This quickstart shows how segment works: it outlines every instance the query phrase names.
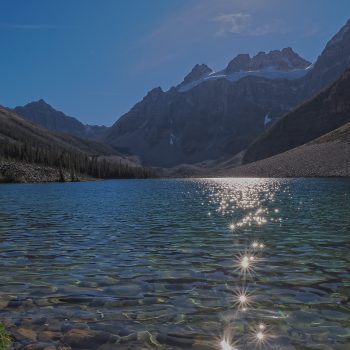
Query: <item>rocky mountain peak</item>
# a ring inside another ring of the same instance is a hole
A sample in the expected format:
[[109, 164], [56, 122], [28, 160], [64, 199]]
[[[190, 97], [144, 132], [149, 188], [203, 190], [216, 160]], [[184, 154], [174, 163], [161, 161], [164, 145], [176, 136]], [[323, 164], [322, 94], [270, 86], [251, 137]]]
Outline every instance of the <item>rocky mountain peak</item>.
[[[54, 110], [52, 106], [49, 104], [43, 99], [39, 99], [38, 101], [34, 101], [29, 103], [24, 106], [24, 108], [39, 110]], [[19, 106], [18, 108], [20, 108]]]
[[260, 52], [256, 55], [252, 57], [248, 54], [242, 54], [238, 55], [231, 61], [229, 63], [226, 69], [226, 74], [230, 74], [241, 71], [255, 71], [265, 69], [271, 69], [284, 71], [288, 71], [298, 69], [303, 69], [309, 66], [311, 63], [301, 57], [289, 47], [279, 50], [274, 50], [267, 53], [265, 52]]
[[213, 72], [213, 70], [205, 64], [196, 64], [188, 75], [186, 75], [182, 83], [180, 84], [187, 84], [200, 79], [208, 75]]
[[14, 112], [22, 117], [35, 123], [49, 130], [61, 132], [80, 137], [97, 138], [104, 131], [104, 127], [85, 125], [75, 118], [66, 115], [62, 112], [55, 109], [43, 99], [37, 101], [31, 102], [23, 106], [18, 106], [13, 109]]
[[152, 100], [157, 98], [159, 96], [164, 93], [164, 92], [161, 87], [157, 87], [149, 91], [145, 97], [144, 96], [144, 101], [145, 99], [149, 100], [147, 99], [152, 99]]
[[231, 61], [229, 63], [226, 69], [226, 73], [231, 73], [241, 71], [248, 71], [250, 67], [251, 61], [252, 60], [249, 54], [239, 54]]

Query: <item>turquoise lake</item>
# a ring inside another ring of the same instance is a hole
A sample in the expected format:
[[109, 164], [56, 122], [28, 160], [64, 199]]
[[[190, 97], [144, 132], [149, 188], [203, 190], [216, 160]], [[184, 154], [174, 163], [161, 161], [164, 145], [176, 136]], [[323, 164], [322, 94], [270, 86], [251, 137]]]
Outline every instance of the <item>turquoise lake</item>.
[[[13, 336], [13, 349], [21, 349], [33, 344], [60, 349], [199, 349], [246, 350], [250, 349], [317, 350], [350, 350], [350, 179], [226, 179], [149, 180], [122, 180], [58, 184], [0, 184], [0, 322], [4, 323]], [[18, 329], [24, 329], [31, 334], [31, 339]]]

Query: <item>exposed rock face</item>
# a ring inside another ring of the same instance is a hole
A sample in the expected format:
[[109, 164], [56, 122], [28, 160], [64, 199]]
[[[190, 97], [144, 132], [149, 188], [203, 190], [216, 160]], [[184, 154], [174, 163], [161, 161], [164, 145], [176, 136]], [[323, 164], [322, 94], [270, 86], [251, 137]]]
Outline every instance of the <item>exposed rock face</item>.
[[227, 75], [228, 74], [241, 71], [255, 71], [264, 69], [273, 68], [279, 70], [288, 71], [296, 69], [300, 69], [305, 68], [311, 65], [311, 63], [302, 58], [290, 48], [283, 48], [285, 49], [270, 51], [269, 53], [261, 52], [255, 56], [251, 58], [248, 54], [241, 54], [235, 57], [228, 65], [225, 71]]
[[301, 106], [278, 121], [249, 147], [242, 161], [247, 163], [261, 159], [267, 158], [280, 153], [299, 146], [325, 134], [341, 126], [350, 121], [350, 68], [333, 84], [314, 98]]
[[103, 126], [97, 126], [85, 125], [83, 124], [75, 118], [67, 116], [62, 112], [56, 110], [42, 99], [41, 100], [27, 104], [27, 105], [14, 108], [14, 112], [19, 115], [49, 130], [59, 132], [67, 133], [76, 136], [99, 140], [107, 128]]

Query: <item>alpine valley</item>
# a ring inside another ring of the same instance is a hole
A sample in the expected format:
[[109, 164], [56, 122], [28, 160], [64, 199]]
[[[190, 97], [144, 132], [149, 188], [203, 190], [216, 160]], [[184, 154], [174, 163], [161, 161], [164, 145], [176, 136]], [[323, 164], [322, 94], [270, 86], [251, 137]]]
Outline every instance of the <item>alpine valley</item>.
[[[161, 174], [174, 176], [202, 174], [211, 175], [219, 174], [225, 169], [225, 175], [235, 175], [232, 169], [244, 163], [252, 162], [273, 156], [312, 141], [350, 122], [349, 105], [350, 89], [342, 87], [348, 79], [349, 72], [342, 74], [350, 65], [350, 19], [328, 43], [316, 61], [312, 63], [304, 59], [290, 47], [268, 52], [260, 52], [253, 56], [242, 54], [235, 57], [221, 71], [214, 71], [205, 64], [196, 64], [182, 82], [166, 91], [158, 87], [152, 90], [128, 112], [120, 117], [111, 127], [84, 125], [76, 119], [57, 111], [43, 100], [14, 108], [13, 112], [50, 131], [70, 134], [76, 137], [93, 140], [108, 145], [115, 152], [140, 161], [143, 166], [158, 168]], [[283, 176], [307, 176], [307, 173], [287, 173]], [[267, 176], [274, 176], [274, 171], [270, 169]], [[339, 173], [349, 175], [347, 170]], [[294, 163], [299, 161], [294, 156]], [[253, 176], [260, 176], [255, 171]]]

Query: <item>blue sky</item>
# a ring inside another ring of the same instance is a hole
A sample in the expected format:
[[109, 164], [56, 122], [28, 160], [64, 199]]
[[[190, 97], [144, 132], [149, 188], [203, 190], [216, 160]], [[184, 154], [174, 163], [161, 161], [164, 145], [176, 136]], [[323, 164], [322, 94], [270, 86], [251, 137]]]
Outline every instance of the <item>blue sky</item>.
[[216, 70], [223, 68], [238, 53], [256, 53], [290, 46], [306, 59], [314, 61], [323, 49], [326, 43], [345, 23], [350, 16], [349, 0], [41, 0], [0, 0], [0, 104], [11, 107], [43, 98], [56, 108], [87, 123], [111, 125], [116, 119], [126, 112], [151, 89], [158, 86], [166, 89], [180, 82], [196, 63], [205, 63]]

